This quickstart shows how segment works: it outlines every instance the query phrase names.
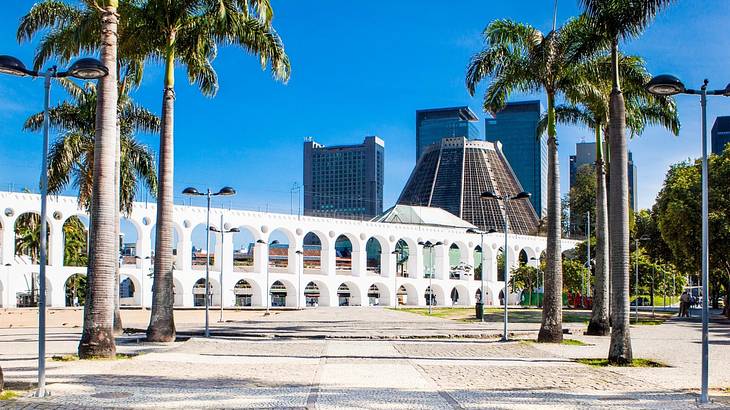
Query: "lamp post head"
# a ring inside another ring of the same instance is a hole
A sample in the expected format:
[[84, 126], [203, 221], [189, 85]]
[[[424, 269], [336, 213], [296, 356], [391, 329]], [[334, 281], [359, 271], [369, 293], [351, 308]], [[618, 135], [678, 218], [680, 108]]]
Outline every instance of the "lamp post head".
[[667, 74], [661, 74], [663, 75], [658, 75], [652, 78], [646, 86], [646, 90], [653, 95], [662, 96], [670, 96], [685, 92], [685, 86], [680, 79], [673, 75]]
[[514, 199], [528, 199], [531, 197], [531, 193], [530, 193], [523, 191], [511, 198]]
[[722, 95], [727, 97], [730, 96], [730, 83], [728, 83], [722, 93]]
[[236, 227], [234, 227], [230, 229], [227, 231], [230, 233], [236, 233], [240, 232], [240, 229]]
[[209, 229], [210, 231], [215, 232], [222, 232], [219, 229], [213, 226], [210, 226]]
[[260, 239], [259, 239], [255, 242], [258, 244], [266, 244], [266, 242]]
[[183, 195], [193, 196], [197, 196], [202, 195], [196, 188], [192, 187], [186, 187], [182, 192]]
[[72, 64], [66, 72], [60, 76], [71, 76], [78, 79], [85, 80], [91, 80], [103, 78], [108, 75], [108, 68], [102, 64], [99, 60], [92, 58], [81, 58]]
[[495, 192], [491, 191], [485, 191], [480, 195], [480, 199], [498, 199], [500, 198]]
[[27, 69], [23, 63], [18, 59], [12, 56], [6, 55], [0, 55], [0, 73], [8, 74], [12, 75], [19, 76], [35, 75], [36, 73], [32, 71]]
[[227, 186], [222, 188], [221, 188], [218, 193], [215, 194], [217, 195], [224, 196], [228, 196], [235, 195], [236, 193], [235, 189], [231, 187]]

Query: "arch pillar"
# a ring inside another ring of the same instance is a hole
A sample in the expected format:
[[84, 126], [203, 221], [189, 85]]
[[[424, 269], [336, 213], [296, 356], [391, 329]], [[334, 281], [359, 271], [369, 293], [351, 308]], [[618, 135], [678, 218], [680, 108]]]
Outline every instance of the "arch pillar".
[[354, 250], [355, 246], [353, 243], [353, 250], [351, 256], [351, 270], [352, 276], [358, 277], [367, 275], [367, 252], [362, 245], [359, 250]]
[[449, 278], [450, 265], [449, 260], [449, 245], [444, 244], [442, 245], [433, 247], [430, 251], [434, 252], [433, 253], [433, 259], [434, 263], [435, 273], [434, 279], [445, 279]]
[[14, 260], [15, 250], [15, 231], [14, 226], [15, 220], [6, 222], [3, 226], [2, 233], [1, 241], [2, 239], [2, 245], [0, 248], [0, 262], [2, 262], [3, 266], [7, 264], [12, 264]]
[[253, 248], [254, 256], [254, 271], [265, 274], [268, 267], [268, 262], [267, 245], [255, 242], [254, 243], [254, 250]]
[[[336, 238], [333, 240], [328, 240], [327, 244], [323, 243], [322, 244], [321, 265], [321, 269], [327, 276], [334, 277], [336, 276], [336, 251], [335, 246]], [[335, 295], [334, 300], [337, 301], [336, 292], [335, 288]], [[333, 306], [337, 306], [336, 304]]]
[[62, 225], [48, 222], [48, 226], [51, 231], [49, 236], [48, 251], [49, 251], [48, 258], [49, 265], [57, 267], [63, 266], [64, 256], [64, 237]]

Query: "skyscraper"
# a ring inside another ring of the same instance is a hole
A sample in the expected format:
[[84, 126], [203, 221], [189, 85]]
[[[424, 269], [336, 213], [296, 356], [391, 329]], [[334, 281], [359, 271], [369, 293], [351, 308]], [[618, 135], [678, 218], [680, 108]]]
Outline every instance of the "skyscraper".
[[417, 161], [427, 146], [439, 142], [442, 138], [456, 137], [463, 137], [469, 139], [479, 139], [479, 131], [474, 122], [478, 121], [476, 114], [467, 106], [458, 107], [416, 110], [416, 159]]
[[730, 143], [730, 116], [720, 116], [716, 118], [711, 130], [711, 152], [714, 154], [720, 154], [724, 149], [726, 144]]
[[[502, 152], [500, 144], [477, 140], [469, 140], [462, 137], [442, 139], [439, 143], [429, 145], [419, 159], [398, 200], [398, 205], [424, 206], [441, 208], [485, 230], [493, 229], [504, 231], [504, 222], [498, 201], [480, 199], [480, 195], [486, 191], [492, 191], [500, 195], [512, 196], [524, 190]], [[511, 232], [522, 234], [534, 234], [538, 224], [537, 216], [529, 201], [519, 200], [510, 202], [507, 211]]]
[[[570, 188], [574, 186], [579, 168], [585, 165], [594, 166], [596, 158], [596, 147], [595, 142], [578, 142], [576, 145], [576, 154], [570, 156]], [[637, 168], [633, 161], [633, 156], [631, 152], [628, 152], [628, 172], [629, 186], [630, 208], [634, 211], [638, 210], [637, 177]]]
[[371, 218], [383, 211], [384, 149], [384, 142], [376, 136], [367, 136], [362, 144], [326, 147], [315, 142], [310, 138], [304, 141], [303, 177], [304, 181], [304, 211], [305, 215], [347, 218]]
[[508, 104], [492, 118], [485, 119], [485, 139], [492, 142], [501, 141], [504, 154], [524, 189], [532, 194], [531, 202], [539, 217], [546, 217], [547, 203], [547, 137], [537, 137], [537, 127], [541, 114], [541, 103], [537, 100], [506, 103]]

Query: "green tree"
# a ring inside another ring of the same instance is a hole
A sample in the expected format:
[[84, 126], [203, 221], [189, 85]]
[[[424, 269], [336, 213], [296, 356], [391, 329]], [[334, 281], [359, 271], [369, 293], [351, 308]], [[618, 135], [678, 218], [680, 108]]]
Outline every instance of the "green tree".
[[[24, 213], [18, 217], [15, 226], [15, 243], [16, 255], [24, 255], [30, 257], [32, 264], [40, 264], [40, 215], [33, 213]], [[47, 240], [50, 234], [50, 229], [47, 229]], [[48, 259], [45, 264], [48, 264]]]
[[484, 31], [485, 48], [472, 57], [466, 76], [466, 85], [470, 94], [474, 95], [477, 85], [486, 78], [491, 78], [482, 102], [485, 111], [495, 113], [505, 106], [507, 98], [514, 92], [532, 93], [546, 91], [548, 123], [547, 127], [548, 167], [547, 269], [545, 273], [545, 296], [541, 329], [538, 338], [540, 342], [562, 342], [562, 299], [561, 290], [562, 276], [560, 243], [561, 233], [561, 202], [556, 130], [555, 125], [555, 102], [557, 95], [589, 81], [581, 76], [577, 66], [595, 51], [590, 40], [594, 37], [583, 16], [572, 20], [545, 35], [530, 25], [508, 20], [496, 20], [489, 24]]
[[580, 0], [590, 18], [595, 32], [610, 43], [612, 84], [609, 108], [609, 147], [610, 159], [609, 163], [611, 179], [608, 199], [611, 204], [609, 211], [609, 233], [611, 273], [613, 284], [611, 342], [607, 358], [612, 364], [629, 364], [633, 358], [631, 347], [629, 319], [629, 231], [628, 158], [626, 132], [627, 120], [626, 107], [620, 84], [619, 53], [619, 41], [638, 36], [661, 10], [670, 4], [673, 0], [646, 0], [638, 1], [616, 0]]
[[571, 223], [571, 232], [581, 235], [587, 235], [586, 225], [587, 219], [586, 215], [590, 212], [591, 218], [591, 230], [595, 233], [596, 199], [596, 172], [594, 167], [586, 164], [578, 168], [575, 179], [574, 185], [570, 187], [569, 196]]
[[[672, 252], [675, 265], [681, 270], [698, 277], [701, 270], [701, 198], [701, 162], [697, 161], [674, 164], [667, 174], [655, 206], [659, 230], [662, 237]], [[710, 259], [710, 296], [716, 306], [723, 287], [726, 295], [730, 286], [730, 148], [726, 148], [720, 155], [711, 155], [709, 159], [709, 225]]]
[[528, 296], [527, 300], [529, 306], [532, 302], [533, 298], [532, 299], [533, 290], [536, 288], [538, 279], [538, 271], [536, 267], [528, 265], [522, 265], [511, 270], [510, 275], [510, 286], [514, 289], [522, 290], [528, 292]]
[[584, 262], [578, 259], [565, 258], [563, 262], [563, 274], [564, 278], [563, 287], [564, 291], [584, 293], [585, 279], [588, 278], [588, 270], [585, 266]]
[[86, 266], [88, 261], [87, 236], [86, 228], [80, 218], [74, 215], [69, 218], [63, 225], [64, 241], [64, 266]]

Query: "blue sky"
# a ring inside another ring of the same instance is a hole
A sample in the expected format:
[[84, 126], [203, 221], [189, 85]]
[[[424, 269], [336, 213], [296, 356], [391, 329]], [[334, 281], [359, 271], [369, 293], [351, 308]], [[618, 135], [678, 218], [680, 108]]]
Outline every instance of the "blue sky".
[[[272, 0], [276, 15], [273, 23], [284, 41], [294, 71], [287, 85], [273, 81], [269, 73], [261, 71], [256, 59], [235, 48], [223, 48], [214, 64], [220, 78], [220, 92], [211, 100], [187, 83], [183, 69], [177, 69], [175, 189], [178, 193], [186, 186], [218, 188], [229, 184], [240, 191], [232, 200], [232, 207], [290, 212], [290, 186], [302, 180], [302, 143], [305, 136], [328, 145], [362, 142], [365, 135], [379, 135], [386, 143], [385, 207], [394, 204], [414, 165], [415, 109], [468, 104], [483, 119], [480, 96], [470, 97], [464, 88], [464, 73], [469, 57], [481, 48], [480, 31], [493, 19], [510, 18], [529, 23], [546, 32], [551, 26], [553, 0], [494, 1], [470, 0], [447, 2], [432, 0], [403, 0], [384, 2], [321, 0], [312, 2]], [[722, 88], [730, 79], [730, 40], [722, 28], [730, 18], [730, 3], [726, 0], [684, 0], [664, 12], [641, 38], [627, 43], [624, 50], [644, 56], [652, 73], [670, 72], [679, 76], [690, 86], [698, 86], [706, 76], [713, 88]], [[0, 75], [0, 189], [38, 186], [42, 136], [21, 131], [23, 119], [42, 108], [42, 82]], [[670, 164], [700, 155], [698, 99], [691, 96], [678, 97], [682, 126], [679, 138], [657, 128], [648, 129], [644, 135], [630, 143], [638, 169], [639, 206], [651, 207]], [[18, 21], [34, 1], [5, 2], [0, 20], [0, 54], [12, 54], [30, 64], [36, 43], [20, 45], [14, 40]], [[162, 76], [160, 67], [150, 64], [142, 86], [133, 96], [142, 104], [159, 114], [161, 103]], [[568, 159], [578, 141], [592, 138], [591, 131], [573, 127], [559, 127], [562, 191], [567, 193]], [[730, 99], [715, 97], [709, 103], [710, 128], [715, 115], [730, 114]], [[558, 18], [559, 23], [578, 13], [577, 0], [560, 0]], [[157, 136], [143, 134], [140, 139], [157, 151]], [[545, 101], [544, 96], [513, 95], [512, 100], [539, 98]], [[56, 86], [53, 100], [66, 98]]]

